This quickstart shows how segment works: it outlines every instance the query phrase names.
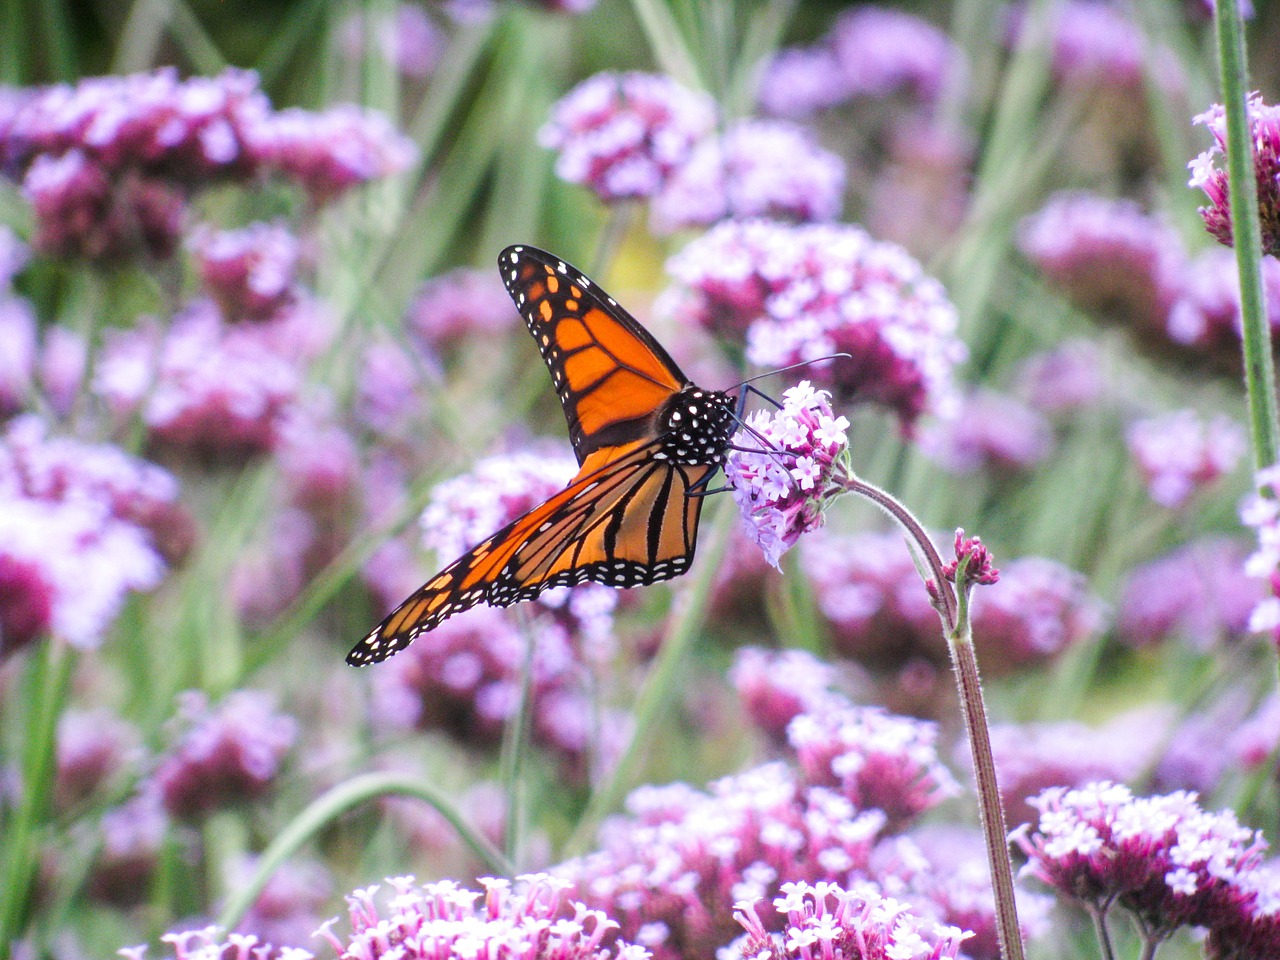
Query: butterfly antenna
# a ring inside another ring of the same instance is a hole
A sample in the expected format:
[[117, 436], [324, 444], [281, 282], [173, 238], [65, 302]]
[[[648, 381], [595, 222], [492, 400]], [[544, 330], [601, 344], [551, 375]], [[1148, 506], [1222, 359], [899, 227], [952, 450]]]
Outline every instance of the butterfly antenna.
[[738, 388], [746, 386], [755, 381], [769, 377], [801, 367], [825, 361], [843, 358], [853, 359], [849, 353], [839, 352], [807, 360], [804, 360], [747, 378], [730, 388], [728, 392]]

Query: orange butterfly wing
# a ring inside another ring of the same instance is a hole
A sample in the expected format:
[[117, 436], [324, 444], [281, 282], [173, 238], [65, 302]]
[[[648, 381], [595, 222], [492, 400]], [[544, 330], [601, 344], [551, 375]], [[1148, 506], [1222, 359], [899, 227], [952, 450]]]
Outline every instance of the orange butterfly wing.
[[653, 412], [689, 382], [663, 347], [616, 301], [573, 267], [553, 255], [529, 246], [515, 246], [505, 249], [498, 259], [503, 281], [521, 313], [551, 373], [568, 422], [570, 437], [579, 465], [594, 451], [651, 436]]
[[704, 391], [686, 381], [675, 363], [645, 329], [588, 279], [562, 261], [532, 247], [510, 247], [499, 258], [504, 280], [541, 350], [562, 400], [580, 470], [566, 488], [473, 548], [422, 586], [352, 649], [346, 661], [358, 667], [387, 658], [447, 618], [484, 602], [499, 607], [534, 598], [548, 588], [592, 581], [622, 587], [649, 584], [684, 573], [693, 559], [702, 497], [689, 495], [701, 487], [719, 467], [732, 430], [732, 400], [723, 393]]

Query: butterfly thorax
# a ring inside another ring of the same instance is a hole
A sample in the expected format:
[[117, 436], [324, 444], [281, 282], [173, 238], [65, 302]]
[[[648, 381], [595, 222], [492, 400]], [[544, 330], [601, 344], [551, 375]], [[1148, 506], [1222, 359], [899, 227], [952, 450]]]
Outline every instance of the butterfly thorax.
[[708, 390], [689, 384], [665, 402], [657, 411], [656, 418], [661, 449], [654, 454], [654, 458], [689, 465], [720, 465], [734, 430], [734, 399], [725, 392]]

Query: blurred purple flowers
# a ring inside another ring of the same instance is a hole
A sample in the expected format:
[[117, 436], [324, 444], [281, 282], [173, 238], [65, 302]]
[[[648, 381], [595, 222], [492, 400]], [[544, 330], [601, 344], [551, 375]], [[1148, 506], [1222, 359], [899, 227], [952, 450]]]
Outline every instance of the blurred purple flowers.
[[1172, 509], [1180, 508], [1195, 494], [1232, 472], [1247, 450], [1248, 442], [1244, 428], [1226, 416], [1217, 416], [1206, 423], [1192, 410], [1182, 410], [1165, 415], [1133, 422], [1127, 433], [1127, 443], [1153, 500], [1162, 506]]
[[277, 174], [301, 186], [315, 205], [332, 201], [353, 186], [404, 170], [414, 159], [416, 149], [381, 116], [355, 107], [341, 106], [319, 113], [294, 109], [273, 112], [253, 73], [230, 69], [217, 76], [180, 79], [174, 69], [164, 68], [148, 73], [90, 78], [75, 84], [46, 87], [13, 99], [0, 112], [0, 171], [19, 182], [37, 217], [36, 246], [42, 253], [108, 263], [139, 255], [165, 259], [174, 252], [186, 223], [188, 199], [197, 189], [228, 180], [248, 184], [261, 174]]
[[605, 202], [651, 197], [662, 187], [677, 167], [687, 159], [695, 143], [712, 129], [716, 116], [716, 105], [705, 93], [690, 91], [664, 75], [637, 72], [621, 73], [596, 73], [573, 89], [553, 107], [551, 118], [538, 134], [541, 145], [557, 151], [556, 172], [562, 179], [589, 187]]
[[948, 410], [953, 402], [952, 371], [966, 356], [965, 346], [955, 336], [957, 317], [940, 284], [900, 247], [875, 241], [857, 227], [845, 225], [792, 226], [761, 220], [722, 223], [691, 243], [668, 261], [668, 270], [679, 284], [671, 299], [678, 319], [736, 339], [746, 335], [748, 360], [764, 368], [776, 368], [845, 351], [852, 356], [809, 367], [806, 372], [816, 386], [832, 390], [836, 402], [875, 403], [891, 409], [908, 432], [922, 412]]

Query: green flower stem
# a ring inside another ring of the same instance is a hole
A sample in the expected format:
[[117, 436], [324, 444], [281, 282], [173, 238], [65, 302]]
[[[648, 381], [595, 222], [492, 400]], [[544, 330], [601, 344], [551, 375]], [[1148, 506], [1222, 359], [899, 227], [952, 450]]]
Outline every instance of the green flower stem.
[[1023, 960], [1024, 953], [1017, 913], [1011, 864], [1008, 852], [1008, 833], [1000, 797], [977, 661], [969, 622], [967, 588], [964, 583], [967, 558], [959, 563], [954, 578], [960, 589], [953, 592], [944, 574], [941, 558], [924, 529], [906, 507], [890, 494], [850, 474], [843, 479], [843, 489], [865, 496], [890, 515], [907, 531], [914, 555], [923, 560], [923, 574], [937, 586], [936, 599], [950, 651], [974, 767], [980, 819], [986, 845], [996, 907], [997, 929], [1003, 960]]
[[642, 760], [653, 742], [659, 726], [668, 716], [672, 700], [679, 687], [679, 673], [687, 664], [687, 653], [705, 612], [712, 584], [728, 546], [729, 536], [737, 509], [727, 498], [716, 510], [711, 520], [707, 548], [689, 589], [678, 596], [658, 654], [637, 699], [633, 732], [608, 781], [592, 794], [585, 811], [563, 851], [566, 858], [582, 854], [594, 840], [597, 827], [605, 816], [619, 809], [625, 794], [633, 784]]
[[1094, 908], [1089, 911], [1101, 950], [1102, 960], [1115, 960], [1115, 951], [1107, 924], [1105, 910]]
[[39, 844], [44, 825], [49, 819], [50, 788], [55, 776], [56, 725], [67, 697], [74, 658], [71, 652], [62, 642], [47, 638], [39, 642], [27, 670], [25, 729], [21, 738], [24, 748], [21, 775], [21, 792], [15, 810], [3, 820], [0, 857], [0, 951], [6, 950], [20, 935], [26, 924], [39, 863]]
[[1280, 447], [1274, 367], [1269, 323], [1266, 318], [1260, 268], [1262, 253], [1253, 145], [1246, 103], [1246, 58], [1240, 14], [1236, 0], [1216, 0], [1216, 21], [1219, 61], [1225, 119], [1230, 206], [1233, 237], [1240, 282], [1244, 361], [1250, 425], [1256, 469], [1276, 463]]
[[537, 639], [529, 619], [521, 609], [516, 614], [525, 648], [521, 672], [519, 694], [515, 714], [506, 727], [500, 762], [500, 778], [506, 802], [503, 842], [505, 857], [518, 863], [522, 822], [523, 798], [521, 775], [524, 760], [530, 746], [533, 691], [533, 674]]
[[218, 925], [228, 931], [234, 929], [257, 898], [276, 869], [327, 826], [348, 811], [387, 794], [416, 797], [428, 803], [446, 819], [471, 850], [483, 861], [485, 868], [497, 876], [512, 877], [515, 871], [510, 862], [481, 835], [472, 829], [441, 792], [422, 780], [395, 773], [376, 773], [358, 776], [336, 786], [312, 802], [279, 834], [258, 859], [253, 875], [233, 893], [217, 920]]

